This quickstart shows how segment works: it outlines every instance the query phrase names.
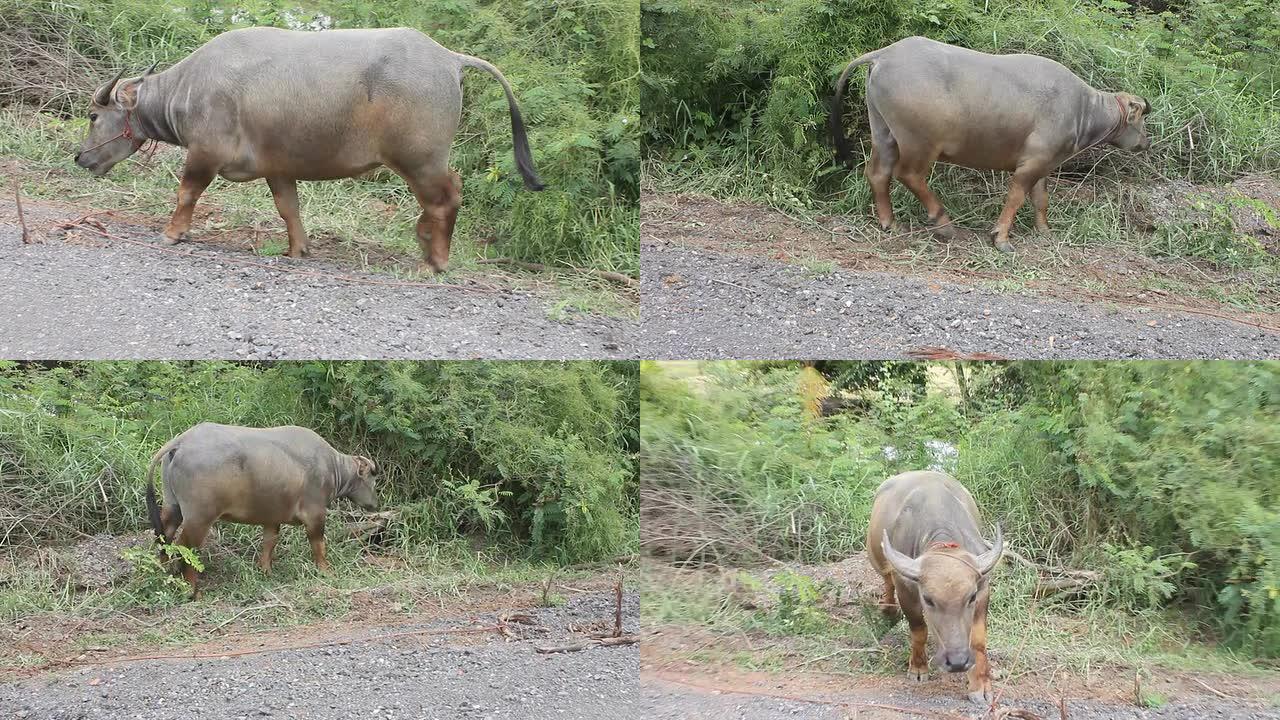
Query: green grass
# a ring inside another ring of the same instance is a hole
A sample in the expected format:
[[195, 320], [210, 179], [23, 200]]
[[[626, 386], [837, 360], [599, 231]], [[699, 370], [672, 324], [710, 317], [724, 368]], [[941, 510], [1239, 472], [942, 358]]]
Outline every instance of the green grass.
[[[410, 622], [424, 613], [443, 612], [461, 617], [473, 613], [462, 599], [475, 590], [502, 593], [522, 588], [535, 592], [538, 584], [585, 582], [600, 575], [590, 570], [561, 568], [508, 555], [497, 549], [475, 552], [462, 543], [448, 543], [420, 548], [410, 553], [392, 551], [381, 556], [396, 562], [394, 566], [376, 565], [360, 560], [365, 548], [358, 540], [342, 539], [331, 524], [328, 546], [332, 572], [324, 575], [315, 569], [304, 533], [297, 529], [284, 528], [270, 576], [254, 565], [260, 537], [259, 529], [223, 523], [216, 553], [202, 552], [207, 571], [201, 578], [202, 598], [187, 602], [185, 591], [162, 597], [139, 591], [139, 582], [147, 579], [136, 573], [101, 591], [76, 591], [66, 578], [39, 567], [23, 566], [0, 590], [0, 625], [40, 616], [92, 628], [95, 620], [108, 628], [77, 635], [61, 657], [94, 648], [137, 648], [141, 645], [168, 647], [190, 645], [236, 632], [293, 627], [340, 620], [357, 608], [356, 597], [371, 598], [359, 606], [390, 622]], [[0, 659], [0, 671], [40, 666], [46, 660], [33, 654], [19, 654]], [[564, 604], [564, 597], [552, 593], [547, 607]], [[121, 616], [135, 622], [120, 623]]]
[[[39, 107], [48, 111], [22, 132], [35, 137], [7, 138], [5, 155], [64, 166], [82, 129], [80, 119], [63, 125], [59, 118], [82, 118], [89, 93], [120, 68], [139, 69], [158, 61], [167, 68], [219, 33], [254, 25], [286, 26], [321, 17], [334, 27], [416, 27], [453, 50], [482, 57], [498, 66], [512, 85], [527, 125], [534, 162], [548, 189], [538, 194], [520, 189], [512, 158], [510, 118], [500, 84], [468, 72], [461, 120], [449, 159], [464, 181], [464, 204], [455, 236], [465, 271], [481, 240], [492, 239], [502, 254], [544, 264], [638, 273], [639, 115], [637, 1], [540, 4], [514, 0], [392, 0], [377, 3], [331, 0], [229, 2], [222, 0], [107, 0], [85, 4], [44, 3], [37, 0], [0, 0], [0, 108]], [[404, 183], [387, 172], [356, 180], [303, 184], [302, 217], [313, 234], [332, 232], [355, 242], [374, 241], [417, 255], [411, 231], [419, 211]], [[147, 212], [167, 215], [176, 188], [174, 160], [135, 183], [114, 180], [78, 197], [103, 200], [118, 192]], [[224, 209], [229, 223], [268, 221], [277, 228], [270, 196], [263, 186], [229, 193], [220, 181], [210, 195], [225, 194]], [[13, 134], [12, 119], [2, 132]]]
[[[1275, 14], [1259, 3], [1227, 7], [1198, 0], [1179, 7], [1180, 16], [1160, 17], [1081, 0], [993, 0], [989, 2], [914, 0], [783, 0], [771, 4], [674, 0], [642, 3], [641, 28], [645, 38], [645, 187], [650, 190], [708, 195], [720, 199], [765, 204], [800, 219], [829, 214], [863, 219], [857, 226], [872, 228], [870, 191], [860, 169], [870, 150], [863, 104], [864, 70], [854, 73], [845, 112], [856, 168], [836, 166], [826, 123], [833, 81], [852, 57], [915, 33], [991, 53], [1031, 52], [1059, 60], [1096, 88], [1142, 93], [1155, 107], [1146, 124], [1156, 143], [1148, 154], [1133, 154], [1110, 148], [1078, 158], [1063, 171], [1097, 196], [1078, 198], [1051, 189], [1049, 220], [1057, 241], [1071, 247], [1108, 249], [1122, 246], [1155, 257], [1195, 258], [1225, 267], [1250, 269], [1272, 283], [1280, 277], [1280, 260], [1245, 239], [1216, 228], [1191, 227], [1150, 234], [1126, 218], [1125, 207], [1148, 185], [1174, 179], [1219, 186], [1245, 173], [1280, 174], [1280, 126], [1275, 113], [1280, 82], [1265, 49], [1280, 30]], [[959, 226], [983, 233], [992, 226], [1005, 200], [1008, 176], [938, 164], [929, 182]], [[895, 182], [891, 197], [898, 219], [923, 224], [923, 211], [914, 196]], [[1014, 225], [1014, 243], [1034, 231], [1033, 210], [1023, 206]]]
[[[702, 628], [726, 642], [705, 647], [689, 660], [708, 663], [729, 662], [743, 669], [793, 669], [801, 666], [814, 671], [856, 672], [895, 675], [905, 663], [909, 640], [904, 620], [892, 625], [881, 617], [871, 597], [855, 601], [855, 611], [833, 614], [831, 603], [838, 588], [829, 587], [805, 609], [812, 619], [805, 627], [780, 621], [776, 591], [770, 593], [774, 606], [767, 609], [746, 609], [726, 594], [719, 580], [712, 574], [684, 573], [673, 583], [669, 570], [654, 572], [654, 565], [644, 564], [640, 575], [643, 623], [650, 626], [666, 624]], [[1255, 676], [1270, 675], [1274, 670], [1219, 645], [1201, 641], [1204, 629], [1187, 625], [1183, 619], [1169, 613], [1146, 612], [1135, 614], [1099, 607], [1076, 608], [1033, 601], [1034, 574], [1005, 564], [994, 580], [989, 619], [989, 645], [1005, 658], [1003, 669], [1006, 678], [1049, 665], [1079, 675], [1117, 667], [1234, 673]], [[769, 638], [780, 642], [766, 652], [743, 652], [736, 648], [744, 633], [755, 646]], [[743, 569], [738, 575], [763, 574], [762, 570]], [[1020, 646], [1024, 649], [1017, 663], [1012, 662]]]

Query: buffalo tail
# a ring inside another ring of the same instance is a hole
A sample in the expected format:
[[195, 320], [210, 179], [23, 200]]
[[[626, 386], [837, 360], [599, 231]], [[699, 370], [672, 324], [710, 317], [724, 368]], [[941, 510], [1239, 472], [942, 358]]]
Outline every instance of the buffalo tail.
[[542, 190], [544, 186], [536, 172], [529, 147], [526, 130], [517, 102], [508, 81], [496, 67], [482, 59], [458, 53], [457, 55], [464, 67], [472, 67], [484, 70], [497, 79], [502, 86], [508, 101], [511, 118], [514, 156], [517, 167], [527, 189], [534, 191]]

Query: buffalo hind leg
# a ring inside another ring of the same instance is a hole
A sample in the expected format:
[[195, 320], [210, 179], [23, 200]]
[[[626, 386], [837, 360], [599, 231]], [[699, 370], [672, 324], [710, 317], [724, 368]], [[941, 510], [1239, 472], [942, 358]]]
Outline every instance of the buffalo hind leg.
[[987, 634], [986, 623], [987, 605], [988, 599], [984, 597], [978, 604], [970, 635], [970, 646], [974, 656], [974, 664], [967, 673], [968, 685], [968, 699], [974, 703], [983, 704], [991, 703], [993, 696], [991, 685], [990, 668], [986, 648]]
[[289, 244], [288, 249], [288, 256], [292, 258], [304, 257], [309, 255], [308, 239], [300, 218], [296, 181], [292, 179], [276, 178], [268, 178], [267, 182], [271, 190], [276, 207], [280, 215], [286, 224]]
[[[205, 540], [211, 524], [202, 520], [193, 520], [186, 518], [177, 539], [177, 544], [188, 548], [193, 552], [198, 552]], [[194, 566], [184, 561], [180, 561], [182, 572], [192, 591], [191, 599], [197, 600], [201, 597], [198, 582], [199, 573]]]
[[917, 156], [909, 158], [904, 156], [899, 159], [896, 170], [899, 181], [915, 194], [925, 208], [930, 223], [936, 236], [948, 240], [956, 236], [953, 224], [940, 201], [927, 185], [927, 177], [935, 158], [934, 156]]
[[306, 529], [312, 552], [314, 564], [323, 573], [330, 573], [330, 566], [326, 557], [326, 548], [324, 536], [325, 526], [323, 517], [306, 525]]
[[876, 216], [882, 230], [889, 231], [894, 227], [893, 210], [890, 195], [890, 184], [899, 155], [898, 145], [881, 116], [874, 109], [869, 107], [868, 112], [871, 127], [872, 141], [871, 157], [864, 170], [873, 195]]
[[194, 208], [200, 196], [212, 181], [217, 172], [215, 168], [197, 158], [192, 158], [189, 153], [180, 182], [176, 208], [162, 234], [165, 244], [175, 244], [186, 237], [190, 229]]
[[1036, 224], [1038, 232], [1047, 237], [1052, 236], [1047, 219], [1048, 197], [1046, 184], [1047, 176], [1039, 179], [1032, 187], [1031, 192], [1031, 196], [1036, 212]]
[[416, 227], [417, 238], [424, 258], [422, 270], [440, 274], [447, 270], [452, 235], [461, 201], [461, 179], [457, 173], [446, 169], [443, 173], [426, 174], [420, 173], [405, 176], [423, 210]]
[[927, 626], [923, 619], [915, 620], [908, 616], [908, 622], [910, 626], [910, 633], [911, 651], [908, 670], [908, 681], [924, 682], [928, 676], [928, 661], [926, 653], [926, 646], [928, 633]]
[[269, 525], [263, 527], [263, 539], [261, 553], [258, 564], [265, 575], [271, 573], [273, 553], [279, 537], [280, 525]]

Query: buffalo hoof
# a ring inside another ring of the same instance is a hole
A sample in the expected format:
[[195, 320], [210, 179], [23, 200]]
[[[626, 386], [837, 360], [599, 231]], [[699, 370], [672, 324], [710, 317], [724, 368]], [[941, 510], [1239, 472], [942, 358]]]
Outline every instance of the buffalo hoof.
[[419, 263], [418, 270], [421, 274], [428, 275], [443, 274], [447, 269], [447, 263], [437, 266], [428, 261], [426, 261]]
[[927, 668], [921, 669], [909, 669], [907, 675], [907, 681], [910, 682], [922, 683], [928, 680], [928, 672]]
[[1010, 254], [1014, 253], [1014, 246], [1006, 239], [995, 237], [993, 240], [993, 244], [995, 248], [1003, 253]]
[[989, 688], [988, 689], [976, 690], [968, 693], [967, 698], [970, 702], [981, 705], [989, 705], [993, 698], [992, 694]]
[[940, 239], [949, 241], [954, 239], [956, 235], [956, 230], [949, 220], [944, 224], [933, 224], [932, 231], [935, 236]]
[[881, 614], [884, 618], [892, 622], [896, 622], [901, 617], [900, 609], [897, 604], [880, 603], [878, 607]]
[[187, 239], [189, 234], [185, 232], [180, 233], [175, 236], [172, 236], [166, 232], [160, 236], [160, 242], [165, 245], [175, 245], [182, 241]]

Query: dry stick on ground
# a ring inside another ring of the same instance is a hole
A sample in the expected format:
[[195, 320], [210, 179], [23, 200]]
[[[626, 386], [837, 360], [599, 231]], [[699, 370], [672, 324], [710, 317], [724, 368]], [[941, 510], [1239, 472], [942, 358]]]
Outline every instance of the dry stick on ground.
[[30, 235], [25, 220], [20, 194], [20, 184], [15, 178], [14, 185], [14, 192], [17, 215], [21, 229], [21, 239], [24, 244], [31, 244]]
[[620, 573], [616, 586], [615, 624], [613, 637], [617, 638], [622, 636], [623, 596], [623, 581]]
[[1228, 699], [1233, 699], [1233, 696], [1218, 690], [1198, 679], [1193, 677], [1192, 680], [1207, 690], [1221, 698]]
[[768, 698], [852, 710], [864, 708], [885, 710], [912, 716], [938, 718], [942, 720], [969, 720], [966, 716], [940, 711], [883, 704], [819, 699], [782, 693], [742, 688], [725, 688], [712, 683], [700, 683], [681, 678], [677, 679], [663, 675], [661, 681], [681, 685], [701, 690]]
[[638, 282], [629, 276], [620, 273], [572, 266], [550, 266], [538, 263], [526, 262], [504, 257], [484, 258], [476, 260], [477, 264], [502, 264], [511, 265], [536, 272], [544, 272], [548, 270], [567, 270], [579, 273], [592, 275], [632, 287], [638, 286]]
[[231, 257], [212, 257], [189, 250], [177, 250], [147, 242], [115, 235], [96, 225], [100, 224], [83, 219], [63, 224], [58, 228], [70, 230], [74, 228], [87, 229], [108, 239], [132, 244], [168, 254], [227, 263], [302, 276], [325, 278], [349, 283], [398, 287], [413, 287], [447, 289], [492, 294], [502, 292], [496, 288], [438, 283], [381, 280], [317, 271], [310, 271], [276, 265], [272, 265]]

